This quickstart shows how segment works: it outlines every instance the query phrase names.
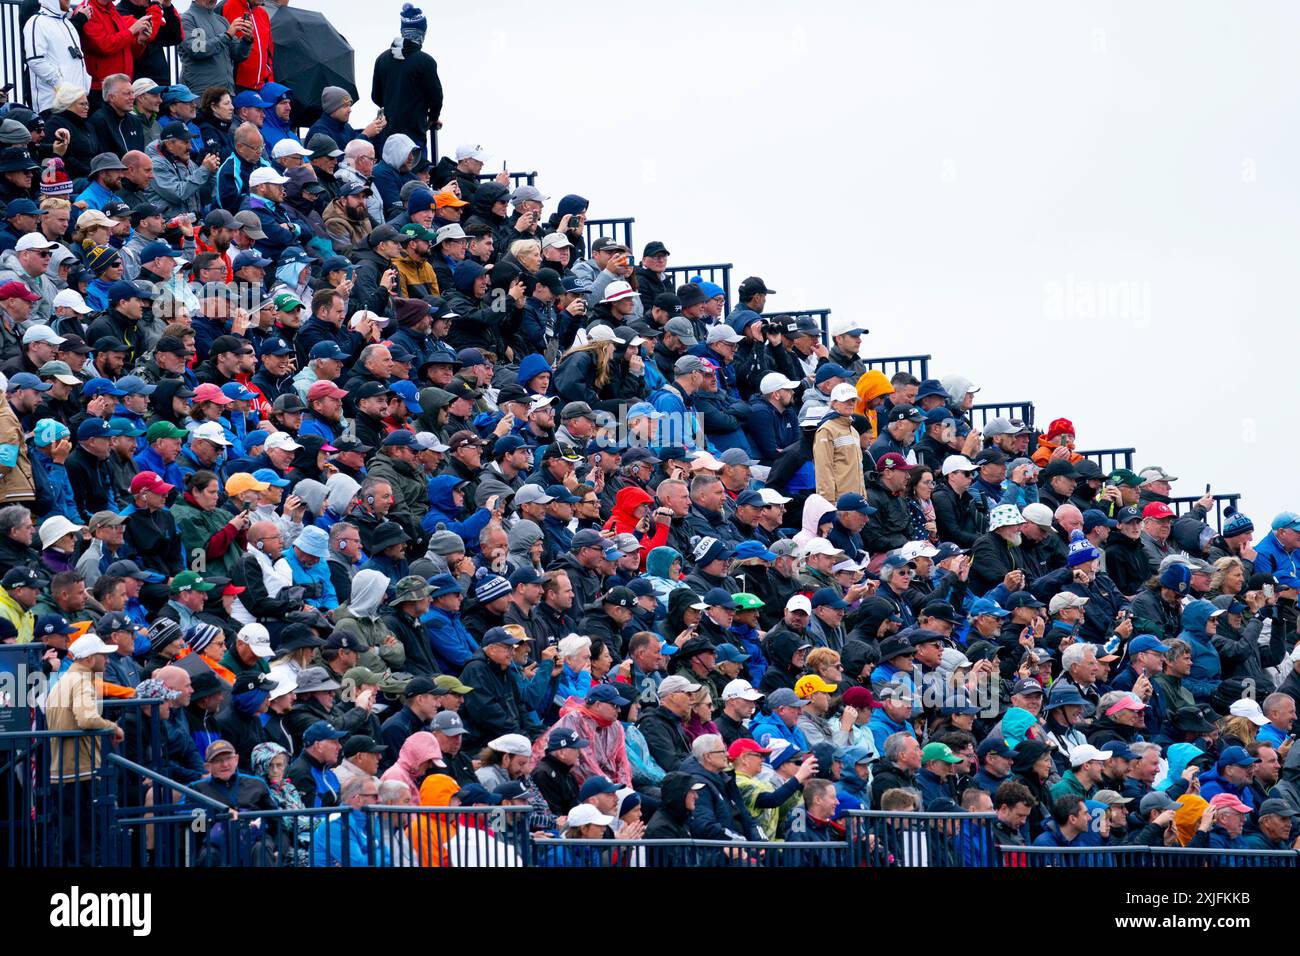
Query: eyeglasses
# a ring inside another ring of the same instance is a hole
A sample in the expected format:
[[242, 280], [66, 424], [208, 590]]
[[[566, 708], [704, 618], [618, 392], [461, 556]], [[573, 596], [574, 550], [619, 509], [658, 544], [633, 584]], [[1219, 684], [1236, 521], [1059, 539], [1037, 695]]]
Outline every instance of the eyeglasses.
[[36, 250], [36, 255], [41, 258], [52, 258], [52, 250]]

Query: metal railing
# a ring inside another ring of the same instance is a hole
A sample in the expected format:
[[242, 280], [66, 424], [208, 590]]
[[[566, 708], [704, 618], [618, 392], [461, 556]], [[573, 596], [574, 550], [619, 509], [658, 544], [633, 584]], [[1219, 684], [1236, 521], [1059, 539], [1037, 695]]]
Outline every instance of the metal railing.
[[371, 865], [379, 865], [386, 854], [389, 866], [473, 867], [523, 867], [531, 864], [530, 835], [527, 822], [532, 808], [525, 806], [432, 807], [384, 805], [365, 808]]
[[[1223, 524], [1224, 510], [1227, 506], [1231, 506], [1235, 509], [1239, 508], [1239, 502], [1242, 497], [1240, 493], [1214, 494], [1214, 503], [1212, 511], [1206, 515], [1206, 523], [1211, 525], [1221, 532]], [[1175, 514], [1180, 515], [1189, 510], [1202, 496], [1183, 496], [1169, 498], [1169, 504]]]
[[981, 403], [973, 405], [969, 412], [971, 420], [975, 427], [982, 431], [989, 420], [1000, 417], [1018, 418], [1031, 428], [1034, 424], [1034, 404], [1031, 400], [1021, 402]]
[[849, 841], [812, 842], [724, 841], [697, 840], [533, 839], [532, 844], [533, 857], [531, 865], [541, 867], [601, 867], [620, 868], [707, 867], [847, 867], [853, 865], [853, 849]]
[[997, 819], [994, 813], [942, 813], [860, 810], [847, 813], [849, 842], [854, 849], [853, 865], [874, 867], [941, 868], [998, 866], [995, 835], [992, 828]]
[[[534, 186], [538, 173], [536, 170], [529, 172], [512, 172], [509, 174], [512, 181], [512, 191], [523, 185], [527, 185]], [[478, 180], [481, 182], [493, 181], [499, 173], [485, 174], [479, 174]]]
[[875, 369], [879, 370], [889, 377], [899, 372], [906, 372], [922, 380], [929, 378], [929, 363], [932, 356], [928, 354], [871, 358], [863, 357], [862, 360], [869, 369]]
[[693, 277], [697, 275], [706, 281], [711, 282], [722, 287], [724, 291], [724, 313], [731, 312], [732, 302], [731, 271], [734, 266], [730, 263], [692, 265], [666, 268], [663, 273], [665, 283], [674, 289], [686, 283]]
[[1118, 468], [1133, 470], [1133, 459], [1136, 452], [1134, 447], [1126, 448], [1112, 448], [1089, 450], [1076, 450], [1076, 454], [1095, 461], [1108, 474]]
[[1104, 867], [1149, 868], [1295, 868], [1300, 857], [1295, 850], [1270, 851], [1264, 850], [1228, 850], [1176, 847], [1151, 847], [1136, 845], [1058, 848], [1033, 846], [1025, 847], [1000, 845], [998, 849], [1003, 867], [1099, 868]]
[[634, 217], [617, 218], [589, 219], [585, 221], [585, 245], [589, 255], [593, 243], [596, 239], [604, 237], [611, 238], [632, 250], [632, 226], [635, 221]]

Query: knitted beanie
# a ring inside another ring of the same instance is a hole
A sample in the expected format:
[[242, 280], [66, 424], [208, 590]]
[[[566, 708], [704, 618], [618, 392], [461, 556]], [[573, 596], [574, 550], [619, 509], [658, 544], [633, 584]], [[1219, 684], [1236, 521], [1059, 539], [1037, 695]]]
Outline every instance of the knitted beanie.
[[494, 574], [485, 568], [481, 568], [476, 572], [473, 587], [475, 597], [480, 604], [486, 605], [502, 597], [510, 595], [513, 591], [507, 578]]
[[187, 628], [185, 632], [185, 644], [193, 653], [200, 653], [221, 633], [221, 629], [215, 625], [206, 623], [199, 623]]
[[411, 3], [405, 3], [402, 8], [400, 14], [400, 34], [402, 38], [419, 42], [422, 41], [427, 31], [427, 21], [422, 11]]

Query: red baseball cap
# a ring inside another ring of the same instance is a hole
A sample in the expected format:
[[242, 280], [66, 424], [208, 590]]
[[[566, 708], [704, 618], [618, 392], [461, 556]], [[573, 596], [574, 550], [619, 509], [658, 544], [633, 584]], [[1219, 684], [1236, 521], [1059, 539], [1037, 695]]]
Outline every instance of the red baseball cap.
[[346, 397], [347, 392], [330, 381], [323, 380], [313, 383], [309, 388], [307, 394], [307, 401], [312, 401], [328, 397], [339, 399]]
[[1214, 796], [1210, 801], [1210, 806], [1220, 810], [1224, 808], [1235, 810], [1242, 813], [1248, 814], [1252, 812], [1251, 807], [1246, 804], [1233, 794], [1226, 792], [1222, 792]]
[[132, 479], [130, 485], [130, 492], [134, 495], [146, 491], [152, 491], [164, 496], [170, 493], [175, 486], [164, 481], [154, 471], [143, 471], [136, 474]]
[[1153, 502], [1148, 504], [1143, 508], [1142, 517], [1147, 518], [1161, 519], [1175, 517], [1175, 512], [1169, 506], [1161, 502]]
[[892, 471], [906, 471], [911, 470], [914, 466], [907, 461], [901, 454], [894, 452], [889, 452], [876, 459], [876, 464], [877, 472]]
[[750, 738], [739, 738], [733, 742], [727, 750], [727, 754], [730, 760], [734, 761], [743, 754], [748, 753], [756, 753], [762, 755], [770, 754], [772, 749], [763, 747], [754, 740]]
[[246, 590], [246, 587], [236, 585], [231, 583], [226, 585], [225, 585], [222, 592], [223, 596], [229, 596], [241, 594]]
[[0, 284], [0, 300], [21, 299], [30, 303], [40, 301], [40, 297], [22, 282], [14, 280]]

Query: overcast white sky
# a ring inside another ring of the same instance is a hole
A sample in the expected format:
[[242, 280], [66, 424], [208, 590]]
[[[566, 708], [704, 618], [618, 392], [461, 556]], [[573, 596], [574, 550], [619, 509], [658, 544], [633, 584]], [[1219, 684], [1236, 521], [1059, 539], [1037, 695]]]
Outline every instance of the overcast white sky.
[[[1082, 447], [1137, 446], [1139, 466], [1155, 463], [1182, 477], [1175, 492], [1240, 491], [1261, 537], [1273, 512], [1300, 504], [1280, 477], [1300, 462], [1294, 424], [1300, 155], [1294, 66], [1300, 7], [1279, 0], [1242, 5], [1176, 0], [1129, 3], [954, 2], [793, 4], [762, 0], [744, 5], [687, 3], [557, 5], [501, 1], [424, 7], [431, 23], [426, 48], [437, 60], [446, 96], [442, 145], [479, 141], [514, 170], [539, 170], [538, 185], [554, 199], [573, 191], [590, 198], [592, 217], [635, 215], [635, 243], [661, 238], [673, 253], [670, 265], [725, 261], [779, 289], [769, 309], [829, 307], [870, 327], [863, 355], [930, 352], [932, 375], [964, 374], [982, 386], [980, 401], [1035, 400], [1040, 424], [1062, 415], [1074, 420]], [[319, 6], [355, 45], [363, 99], [374, 57], [397, 35], [399, 3], [325, 0]]]

